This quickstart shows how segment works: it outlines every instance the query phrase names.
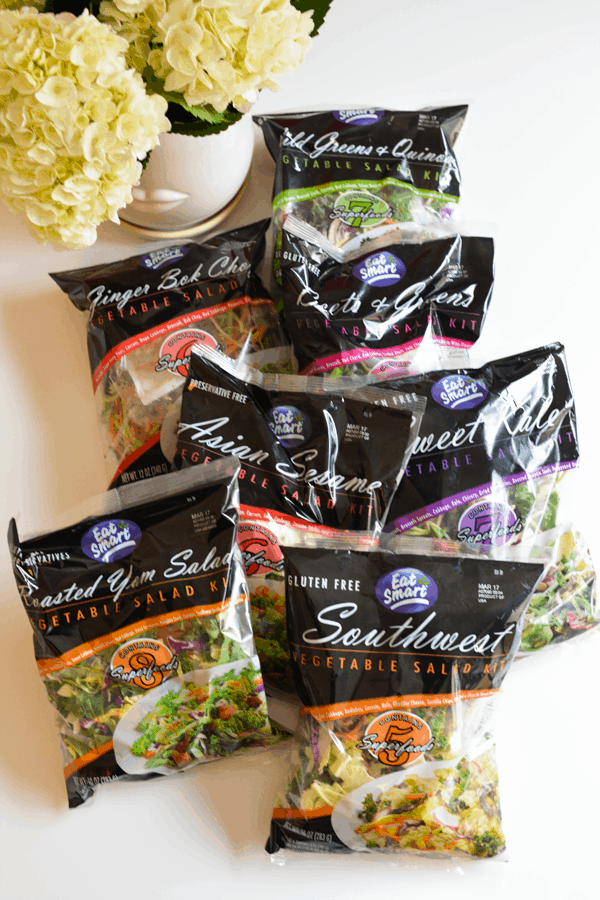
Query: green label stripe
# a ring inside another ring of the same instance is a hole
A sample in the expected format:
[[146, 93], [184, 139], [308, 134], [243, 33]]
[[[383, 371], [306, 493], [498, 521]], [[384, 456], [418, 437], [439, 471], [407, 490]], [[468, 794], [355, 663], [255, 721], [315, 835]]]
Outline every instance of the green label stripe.
[[272, 203], [273, 209], [283, 208], [287, 203], [296, 203], [333, 193], [344, 192], [352, 190], [367, 190], [371, 192], [385, 186], [398, 187], [411, 192], [416, 196], [441, 200], [454, 204], [458, 203], [458, 198], [435, 190], [421, 189], [392, 177], [387, 177], [377, 181], [363, 179], [344, 181], [329, 182], [319, 186], [283, 191], [274, 197]]

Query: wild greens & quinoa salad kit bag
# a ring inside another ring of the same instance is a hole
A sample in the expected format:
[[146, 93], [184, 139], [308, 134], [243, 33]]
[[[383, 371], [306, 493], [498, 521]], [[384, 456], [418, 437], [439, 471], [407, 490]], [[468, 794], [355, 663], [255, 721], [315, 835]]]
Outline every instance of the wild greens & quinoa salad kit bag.
[[274, 271], [278, 279], [282, 253], [281, 232], [284, 221], [292, 215], [316, 235], [330, 255], [345, 258], [367, 243], [374, 249], [376, 242], [384, 244], [392, 240], [426, 240], [446, 233], [460, 194], [460, 174], [453, 148], [465, 119], [467, 107], [463, 105], [406, 112], [380, 109], [342, 110], [264, 115], [253, 119], [262, 127], [267, 147], [276, 164], [272, 203], [275, 242]]
[[97, 785], [125, 778], [140, 779], [186, 771], [197, 765], [276, 742], [268, 717], [260, 666], [253, 639], [244, 571], [236, 544], [238, 460], [230, 456], [224, 463], [158, 477], [145, 484], [115, 489], [98, 499], [99, 512], [72, 526], [22, 540], [12, 519], [8, 535], [16, 583], [33, 630], [35, 654], [39, 672], [57, 716], [69, 806], [76, 807], [91, 797]]

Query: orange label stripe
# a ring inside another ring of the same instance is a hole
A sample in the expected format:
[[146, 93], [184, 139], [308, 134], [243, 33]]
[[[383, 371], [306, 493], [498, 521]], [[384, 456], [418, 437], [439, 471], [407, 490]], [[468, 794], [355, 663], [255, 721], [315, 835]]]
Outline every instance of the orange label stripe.
[[330, 705], [310, 707], [303, 707], [299, 715], [310, 715], [318, 721], [322, 722], [360, 715], [404, 708], [451, 706], [461, 701], [488, 697], [498, 693], [500, 689], [479, 689], [481, 690], [461, 691], [450, 694], [429, 695], [421, 694], [376, 698], [360, 701], [339, 703]]
[[333, 810], [333, 806], [325, 806], [314, 809], [306, 809], [308, 810], [285, 808], [274, 808], [271, 818], [280, 820], [285, 819], [303, 819], [307, 820], [320, 817], [330, 816]]
[[113, 749], [113, 743], [112, 740], [97, 748], [95, 748], [72, 762], [63, 768], [64, 775], [65, 781], [75, 772], [86, 766], [89, 763]]
[[63, 654], [59, 657], [41, 659], [37, 660], [38, 671], [42, 677], [67, 667], [75, 665], [92, 655], [117, 644], [135, 637], [148, 629], [196, 618], [201, 618], [217, 614], [226, 611], [232, 604], [239, 605], [247, 602], [248, 598], [246, 594], [242, 594], [236, 601], [229, 600], [205, 606], [199, 606], [170, 613], [165, 613], [155, 617], [145, 619], [132, 626], [126, 627], [78, 646], [74, 649]]

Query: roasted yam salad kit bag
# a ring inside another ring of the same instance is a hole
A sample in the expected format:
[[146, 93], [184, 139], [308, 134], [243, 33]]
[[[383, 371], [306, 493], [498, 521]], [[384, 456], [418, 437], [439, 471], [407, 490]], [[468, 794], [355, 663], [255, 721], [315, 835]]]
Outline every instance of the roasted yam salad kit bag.
[[277, 677], [279, 687], [291, 688], [291, 680], [286, 676], [288, 653], [285, 644], [284, 596], [281, 553], [277, 536], [283, 526], [294, 522], [307, 529], [320, 527], [379, 532], [407, 460], [407, 450], [416, 437], [425, 401], [410, 392], [384, 390], [357, 385], [355, 380], [265, 374], [204, 348], [192, 351], [188, 378], [182, 400], [175, 464], [184, 468], [218, 459], [231, 452], [240, 458], [240, 542], [250, 587], [257, 644], [267, 681]]
[[259, 662], [253, 640], [244, 570], [236, 544], [238, 460], [230, 457], [220, 464], [157, 477], [143, 485], [120, 487], [97, 499], [99, 513], [61, 530], [22, 540], [12, 519], [8, 536], [17, 586], [33, 630], [36, 663], [57, 717], [69, 805], [76, 807], [92, 796], [96, 785], [124, 778], [140, 779], [185, 771], [200, 764], [273, 743], [277, 738], [269, 723]]
[[447, 224], [459, 199], [460, 175], [453, 148], [466, 116], [466, 105], [407, 112], [378, 109], [342, 110], [280, 114], [256, 117], [255, 121], [262, 127], [267, 147], [276, 163], [272, 205], [275, 239], [274, 271], [277, 279], [281, 258], [281, 229], [286, 217], [293, 216], [315, 232], [331, 255], [351, 254], [368, 241], [386, 241], [392, 234], [396, 240], [425, 240], [448, 231]]
[[263, 257], [268, 219], [209, 238], [152, 250], [119, 262], [53, 274], [52, 278], [66, 292], [77, 308], [87, 313], [88, 348], [94, 393], [100, 422], [107, 470], [111, 486], [133, 482], [170, 471], [169, 449], [161, 441], [161, 425], [169, 412], [175, 413], [187, 371], [190, 348], [194, 343], [217, 348], [229, 357], [246, 359], [253, 365], [271, 370], [290, 369], [290, 349], [272, 300], [254, 270]]
[[350, 261], [339, 261], [325, 254], [318, 237], [303, 238], [303, 228], [287, 220], [283, 225], [281, 269], [284, 318], [301, 374], [393, 374], [395, 369], [402, 372], [415, 357], [427, 333], [445, 354], [469, 351], [480, 335], [490, 301], [494, 278], [494, 251], [492, 238], [453, 236], [420, 244], [390, 243], [383, 249], [362, 252]]
[[355, 534], [336, 539], [305, 535], [304, 546], [284, 546], [288, 636], [297, 691], [303, 705], [292, 752], [289, 775], [274, 809], [267, 851], [409, 853], [424, 857], [491, 858], [505, 852], [494, 741], [494, 720], [500, 687], [518, 646], [523, 614], [530, 594], [545, 568], [544, 564], [466, 554], [462, 546], [447, 542], [444, 551], [421, 550], [423, 541], [396, 540], [387, 547], [368, 546]]

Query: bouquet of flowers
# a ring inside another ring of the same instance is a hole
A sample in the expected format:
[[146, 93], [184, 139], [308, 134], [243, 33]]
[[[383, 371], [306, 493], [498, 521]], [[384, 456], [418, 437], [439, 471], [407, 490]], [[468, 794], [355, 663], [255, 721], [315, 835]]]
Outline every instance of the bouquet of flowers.
[[242, 117], [263, 88], [278, 89], [278, 77], [293, 71], [300, 64], [330, 5], [331, 0], [93, 0], [89, 8], [76, 0], [0, 0], [0, 195], [12, 211], [25, 216], [37, 239], [79, 249], [94, 243], [98, 224], [108, 219], [118, 222], [118, 210], [132, 201], [131, 187], [140, 179], [143, 162], [164, 131], [200, 136], [221, 131]]

